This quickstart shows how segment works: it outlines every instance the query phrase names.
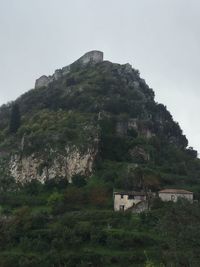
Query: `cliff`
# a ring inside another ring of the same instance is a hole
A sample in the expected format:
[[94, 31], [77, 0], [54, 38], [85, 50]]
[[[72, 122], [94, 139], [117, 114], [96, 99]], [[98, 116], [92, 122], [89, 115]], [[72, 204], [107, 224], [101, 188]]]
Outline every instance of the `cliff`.
[[170, 113], [165, 106], [154, 101], [154, 92], [140, 76], [139, 71], [135, 69], [129, 64], [122, 65], [103, 60], [103, 52], [93, 51], [88, 53], [70, 65], [59, 70], [49, 77], [43, 76], [37, 80], [35, 88], [20, 96], [14, 103], [19, 106], [21, 117], [21, 125], [13, 135], [9, 131], [9, 125], [12, 107], [13, 103], [0, 107], [0, 152], [1, 172], [11, 176], [22, 183], [36, 179], [43, 182], [49, 179], [62, 177], [70, 181], [74, 175], [82, 175], [88, 178], [93, 174], [100, 179], [111, 179], [113, 186], [122, 187], [135, 181], [136, 174], [135, 170], [139, 167], [143, 168], [147, 174], [147, 180], [153, 175], [157, 179], [153, 184], [172, 184], [177, 183], [175, 177], [181, 177], [179, 181], [188, 181], [193, 175], [198, 176], [199, 164], [196, 151], [187, 147], [188, 142], [178, 124], [173, 119]]

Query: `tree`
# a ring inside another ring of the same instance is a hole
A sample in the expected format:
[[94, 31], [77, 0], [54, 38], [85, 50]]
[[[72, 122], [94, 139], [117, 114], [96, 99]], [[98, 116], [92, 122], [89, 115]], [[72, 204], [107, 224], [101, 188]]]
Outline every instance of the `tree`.
[[86, 177], [82, 175], [76, 174], [78, 175], [74, 175], [72, 178], [72, 183], [77, 187], [82, 187], [86, 185]]
[[200, 256], [200, 229], [199, 225], [200, 217], [200, 207], [199, 203], [191, 203], [185, 199], [179, 199], [177, 203], [174, 203], [170, 206], [166, 206], [166, 208], [163, 216], [159, 219], [157, 229], [161, 237], [165, 242], [167, 248], [163, 253], [163, 259], [168, 266], [199, 266], [200, 259], [199, 254]]
[[20, 112], [18, 104], [14, 103], [16, 104], [13, 104], [11, 111], [10, 122], [9, 130], [11, 134], [13, 134], [17, 132], [18, 128], [19, 128], [21, 123], [21, 119]]
[[39, 194], [42, 190], [42, 185], [38, 180], [34, 179], [35, 180], [31, 180], [28, 184], [27, 182], [24, 186], [25, 192], [31, 195], [35, 195]]
[[13, 190], [15, 190], [16, 186], [16, 184], [14, 178], [8, 175], [4, 174], [3, 176], [0, 176], [0, 192], [5, 192]]
[[55, 192], [51, 194], [48, 199], [48, 205], [51, 206], [55, 206], [55, 205], [63, 200], [63, 195], [57, 192]]

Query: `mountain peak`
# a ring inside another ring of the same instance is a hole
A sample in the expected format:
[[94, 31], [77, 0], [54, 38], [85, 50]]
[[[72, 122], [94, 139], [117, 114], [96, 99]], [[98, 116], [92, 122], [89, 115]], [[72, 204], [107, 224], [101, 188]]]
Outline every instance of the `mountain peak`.
[[94, 51], [90, 51], [86, 53], [80, 58], [76, 61], [83, 64], [92, 63], [98, 63], [103, 61], [103, 52], [96, 50], [92, 50]]
[[20, 124], [17, 122], [16, 132], [10, 131], [10, 124], [13, 114], [11, 105], [0, 107], [0, 170], [3, 174], [4, 169], [18, 182], [24, 183], [35, 179], [43, 182], [61, 177], [66, 178], [70, 183], [75, 175], [82, 175], [88, 177], [94, 174], [101, 179], [105, 177], [110, 177], [110, 172], [113, 168], [112, 180], [114, 187], [130, 190], [138, 173], [134, 173], [134, 169], [138, 166], [145, 169], [150, 184], [153, 183], [158, 190], [160, 185], [168, 187], [176, 186], [178, 180], [192, 186], [193, 180], [189, 184], [189, 180], [194, 174], [194, 170], [200, 170], [200, 164], [197, 158], [197, 152], [187, 148], [188, 142], [181, 129], [164, 105], [156, 103], [154, 99], [154, 92], [140, 76], [138, 71], [129, 64], [119, 64], [103, 60], [103, 53], [99, 51], [90, 51], [71, 64], [61, 69], [56, 70], [52, 76], [43, 76], [37, 82], [36, 89], [31, 90], [18, 98], [13, 104], [17, 104], [19, 108]]
[[86, 53], [73, 63], [61, 69], [56, 70], [54, 74], [51, 76], [42, 75], [41, 77], [36, 80], [35, 84], [35, 88], [39, 88], [48, 86], [48, 84], [55, 80], [56, 80], [65, 75], [69, 73], [71, 69], [71, 66], [75, 64], [78, 64], [83, 66], [89, 63], [94, 64], [96, 64], [102, 62], [104, 57], [103, 52], [97, 50], [93, 50]]

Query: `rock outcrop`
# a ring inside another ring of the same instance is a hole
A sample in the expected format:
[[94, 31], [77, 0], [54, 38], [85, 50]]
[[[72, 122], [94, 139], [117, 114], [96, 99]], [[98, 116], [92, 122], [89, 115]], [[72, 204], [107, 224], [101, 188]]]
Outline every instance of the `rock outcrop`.
[[[148, 168], [157, 164], [165, 169], [173, 167], [175, 173], [187, 174], [181, 166], [187, 166], [188, 156], [191, 151], [187, 150], [188, 143], [180, 128], [164, 105], [155, 102], [153, 91], [140, 76], [139, 71], [135, 69], [129, 64], [119, 64], [104, 60], [102, 51], [90, 51], [70, 65], [58, 70], [51, 76], [43, 76], [36, 81], [36, 90], [31, 90], [20, 97], [15, 101], [20, 108], [21, 120], [21, 125], [15, 134], [8, 134], [11, 109], [11, 105], [0, 108], [0, 171], [3, 176], [11, 176], [20, 183], [28, 182], [34, 179], [44, 182], [45, 180], [62, 177], [71, 182], [73, 176], [79, 174], [88, 177], [92, 174], [100, 176], [105, 173], [109, 177], [110, 171], [120, 164], [124, 173], [128, 164], [148, 164]], [[175, 156], [179, 163], [171, 164]], [[120, 172], [115, 177], [119, 177], [124, 174]], [[196, 153], [192, 151], [195, 158]]]
[[12, 156], [9, 164], [10, 168], [10, 174], [14, 177], [17, 182], [21, 183], [25, 183], [35, 179], [43, 183], [47, 180], [52, 179], [59, 177], [66, 178], [70, 183], [72, 176], [78, 174], [88, 176], [93, 172], [94, 163], [98, 150], [96, 146], [92, 147], [93, 148], [88, 148], [85, 152], [81, 152], [78, 148], [74, 147], [73, 148], [67, 147], [65, 149], [66, 153], [62, 154], [58, 151], [51, 152], [52, 159], [47, 158], [33, 154], [27, 157], [22, 157], [16, 154]]
[[57, 80], [63, 76], [68, 74], [70, 72], [71, 68], [74, 64], [85, 65], [89, 63], [94, 64], [96, 64], [103, 61], [103, 52], [94, 50], [96, 51], [91, 51], [85, 54], [80, 58], [76, 61], [70, 65], [65, 67], [61, 69], [56, 70], [54, 74], [52, 76], [48, 76], [44, 75], [37, 79], [35, 83], [35, 89], [37, 88], [46, 87], [52, 82], [55, 80]]
[[127, 135], [128, 133], [128, 131], [134, 130], [136, 134], [137, 134], [146, 138], [149, 139], [154, 136], [155, 136], [155, 134], [149, 126], [144, 124], [146, 124], [149, 122], [131, 118], [133, 119], [118, 121], [116, 125], [116, 131], [117, 135], [122, 137]]
[[46, 76], [47, 75], [44, 75], [42, 76], [36, 80], [35, 84], [35, 88], [39, 88], [49, 86], [47, 85], [51, 82], [51, 78]]
[[89, 52], [88, 52], [85, 54], [80, 58], [75, 62], [77, 62], [84, 65], [84, 64], [93, 63], [95, 64], [103, 61], [103, 52], [99, 51], [91, 51]]

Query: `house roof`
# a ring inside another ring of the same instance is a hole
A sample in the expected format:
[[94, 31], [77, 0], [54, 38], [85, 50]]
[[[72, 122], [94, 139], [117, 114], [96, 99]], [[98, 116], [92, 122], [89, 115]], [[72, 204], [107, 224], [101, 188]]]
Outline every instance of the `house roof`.
[[164, 189], [158, 192], [161, 193], [166, 193], [181, 194], [193, 194], [193, 192], [181, 189]]
[[119, 194], [120, 195], [125, 195], [140, 196], [144, 196], [147, 194], [145, 192], [141, 192], [131, 191], [117, 191], [119, 192], [114, 192], [115, 195]]

